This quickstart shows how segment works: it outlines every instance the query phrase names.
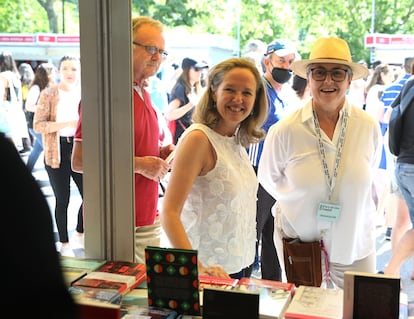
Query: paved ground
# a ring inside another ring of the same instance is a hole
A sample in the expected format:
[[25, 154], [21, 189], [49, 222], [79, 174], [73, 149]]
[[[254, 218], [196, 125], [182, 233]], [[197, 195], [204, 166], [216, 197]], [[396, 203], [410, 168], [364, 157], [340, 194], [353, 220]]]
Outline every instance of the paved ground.
[[[377, 269], [382, 271], [390, 258], [391, 254], [391, 242], [384, 239], [384, 235], [385, 231], [384, 227], [379, 227], [377, 230]], [[414, 280], [411, 280], [410, 278], [413, 268], [412, 264], [413, 262], [413, 258], [409, 258], [403, 265], [401, 269], [401, 277], [403, 289], [403, 292], [407, 293], [410, 302], [414, 303]], [[414, 304], [413, 306], [412, 314], [414, 317]]]
[[[391, 243], [385, 239], [384, 235], [385, 231], [384, 227], [377, 227], [377, 270], [383, 270], [391, 255]], [[53, 192], [49, 184], [47, 174], [44, 169], [42, 161], [38, 161], [35, 167], [33, 174], [41, 186], [42, 190], [46, 197], [51, 208], [52, 213], [53, 212], [55, 203]], [[401, 275], [403, 288], [403, 292], [407, 293], [409, 300], [413, 303], [412, 310], [412, 314], [414, 317], [414, 280], [410, 280], [410, 276], [413, 268], [412, 265], [412, 258], [405, 263], [401, 269]], [[80, 196], [73, 182], [71, 185], [71, 198], [69, 207], [68, 222], [68, 226], [70, 235], [74, 232], [76, 224], [76, 216], [81, 200]], [[75, 250], [76, 257], [83, 257], [83, 250]], [[164, 237], [164, 245], [168, 245], [167, 241]], [[23, 159], [26, 160], [27, 156], [23, 156]], [[54, 221], [54, 216], [52, 214], [53, 219]]]

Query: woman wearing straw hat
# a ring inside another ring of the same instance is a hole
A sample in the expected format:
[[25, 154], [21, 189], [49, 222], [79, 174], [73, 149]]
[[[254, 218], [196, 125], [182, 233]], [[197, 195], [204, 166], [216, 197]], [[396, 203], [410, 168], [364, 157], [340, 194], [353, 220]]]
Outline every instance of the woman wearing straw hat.
[[321, 240], [326, 248], [322, 254], [322, 270], [324, 285], [343, 287], [343, 272], [349, 270], [376, 272], [375, 241], [375, 222], [376, 210], [371, 191], [374, 173], [378, 166], [381, 152], [381, 135], [377, 121], [360, 108], [351, 104], [345, 96], [352, 80], [367, 76], [368, 70], [365, 66], [352, 62], [351, 54], [347, 43], [340, 38], [323, 38], [316, 41], [308, 59], [294, 62], [292, 68], [296, 74], [308, 80], [312, 97], [306, 105], [271, 127], [266, 138], [258, 173], [260, 183], [277, 201], [277, 205], [274, 209], [275, 219], [275, 242], [281, 264], [284, 268], [282, 248], [282, 236], [297, 238], [305, 242], [317, 240]]

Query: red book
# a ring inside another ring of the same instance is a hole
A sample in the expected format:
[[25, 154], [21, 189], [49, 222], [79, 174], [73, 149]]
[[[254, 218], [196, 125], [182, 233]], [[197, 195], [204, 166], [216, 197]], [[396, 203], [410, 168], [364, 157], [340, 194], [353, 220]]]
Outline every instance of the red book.
[[95, 271], [111, 273], [128, 276], [134, 276], [137, 282], [136, 286], [137, 285], [145, 280], [146, 280], [146, 265], [141, 263], [137, 263], [124, 261], [108, 261], [96, 269]]
[[116, 289], [120, 294], [125, 294], [136, 287], [146, 279], [146, 270], [144, 264], [135, 263], [120, 261], [108, 261], [94, 271], [91, 272], [82, 278], [73, 283], [73, 286], [80, 286], [100, 288], [111, 289]]

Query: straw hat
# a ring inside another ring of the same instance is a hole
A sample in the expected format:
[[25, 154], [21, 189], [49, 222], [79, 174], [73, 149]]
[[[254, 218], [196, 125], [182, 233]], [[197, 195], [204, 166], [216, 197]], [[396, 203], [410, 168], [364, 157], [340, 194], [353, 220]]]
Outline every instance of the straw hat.
[[315, 42], [309, 57], [310, 58], [306, 60], [295, 61], [292, 65], [292, 70], [298, 75], [307, 79], [307, 75], [306, 71], [308, 66], [315, 63], [332, 63], [345, 65], [351, 68], [353, 75], [352, 80], [354, 80], [368, 76], [369, 70], [361, 64], [352, 62], [350, 50], [348, 44], [343, 39], [337, 38], [321, 38]]

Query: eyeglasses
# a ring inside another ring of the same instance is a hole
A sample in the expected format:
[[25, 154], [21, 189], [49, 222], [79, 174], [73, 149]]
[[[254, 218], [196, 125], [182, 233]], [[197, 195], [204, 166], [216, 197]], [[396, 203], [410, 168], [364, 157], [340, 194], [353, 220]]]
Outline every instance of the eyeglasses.
[[149, 46], [141, 44], [137, 42], [133, 41], [133, 44], [139, 46], [143, 47], [149, 54], [154, 55], [158, 53], [160, 54], [162, 58], [166, 58], [168, 56], [168, 52], [164, 50], [158, 48], [154, 46]]
[[312, 73], [312, 78], [316, 81], [325, 81], [328, 73], [330, 73], [331, 79], [335, 82], [341, 82], [345, 80], [348, 73], [348, 70], [339, 68], [335, 68], [329, 71], [323, 68], [312, 68], [314, 69], [310, 69], [311, 75]]

